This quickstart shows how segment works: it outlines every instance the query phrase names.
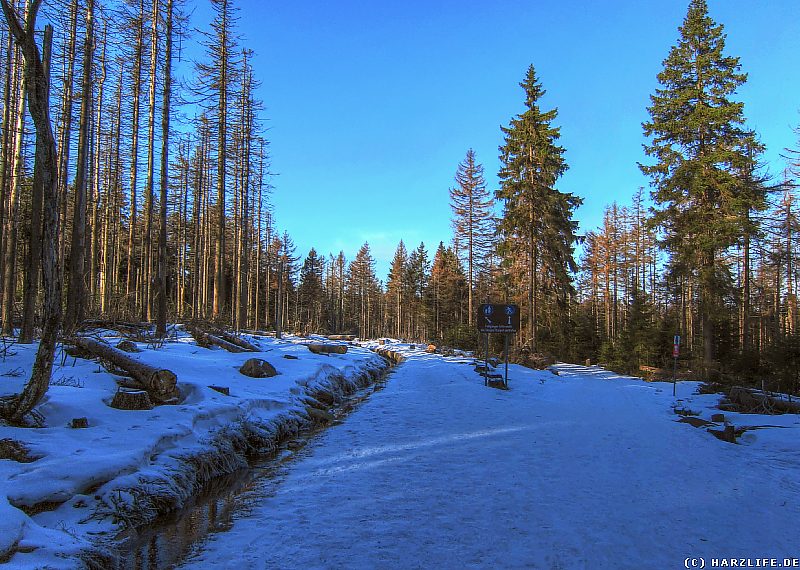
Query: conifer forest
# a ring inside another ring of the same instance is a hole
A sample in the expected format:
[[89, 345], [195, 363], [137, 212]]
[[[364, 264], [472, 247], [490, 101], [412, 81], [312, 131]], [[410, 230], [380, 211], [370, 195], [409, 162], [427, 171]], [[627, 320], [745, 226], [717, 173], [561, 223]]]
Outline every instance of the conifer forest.
[[[726, 32], [702, 0], [691, 0], [673, 46], [663, 46], [665, 57], [641, 129], [647, 141], [641, 170], [651, 185], [630, 189], [631, 201], [607, 204], [601, 227], [585, 228], [574, 216], [583, 196], [558, 184], [568, 167], [557, 109], [545, 95], [549, 77], [540, 76], [534, 63], [519, 73], [518, 107], [509, 109], [498, 153], [501, 165], [496, 189], [488, 186], [482, 160], [465, 140], [463, 160], [453, 165], [450, 192], [452, 234], [438, 243], [398, 243], [387, 275], [378, 275], [369, 242], [354, 253], [298, 250], [271, 201], [281, 182], [271, 171], [268, 106], [255, 95], [262, 78], [252, 64], [253, 55], [237, 27], [241, 14], [235, 0], [210, 0], [214, 23], [204, 31], [189, 25], [190, 4], [181, 0], [0, 0], [4, 16], [0, 23], [2, 111], [0, 134], [0, 318], [3, 336], [21, 343], [41, 342], [26, 392], [0, 403], [2, 415], [17, 419], [30, 410], [46, 389], [57, 341], [98, 323], [149, 322], [156, 335], [167, 335], [168, 323], [210, 323], [233, 330], [349, 334], [365, 338], [392, 337], [462, 349], [481, 348], [474, 321], [478, 305], [487, 301], [519, 304], [522, 321], [512, 351], [576, 362], [589, 360], [626, 373], [673, 366], [673, 336], [681, 336], [680, 372], [729, 383], [767, 382], [767, 389], [800, 394], [800, 317], [797, 304], [799, 226], [795, 190], [800, 170], [800, 147], [782, 149], [786, 170], [771, 173], [763, 165], [764, 144], [747, 122], [747, 110], [736, 91], [747, 82], [747, 71], [726, 46]], [[182, 53], [191, 42], [199, 56], [191, 62]]]

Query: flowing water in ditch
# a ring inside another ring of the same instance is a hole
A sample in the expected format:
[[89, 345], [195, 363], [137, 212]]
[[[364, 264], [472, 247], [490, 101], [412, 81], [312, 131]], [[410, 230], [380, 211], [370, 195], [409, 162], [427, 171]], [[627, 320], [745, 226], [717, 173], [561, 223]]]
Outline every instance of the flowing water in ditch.
[[[125, 531], [118, 536], [116, 546], [124, 570], [160, 570], [173, 567], [189, 552], [190, 548], [210, 534], [224, 532], [229, 529], [237, 518], [247, 514], [250, 507], [269, 497], [281, 483], [294, 462], [308, 455], [306, 444], [325, 427], [305, 431], [292, 440], [285, 442], [276, 454], [256, 461], [249, 468], [215, 479], [185, 508], [162, 519], [152, 525], [131, 531]], [[384, 387], [391, 370], [372, 385], [352, 394], [331, 411], [339, 424], [363, 401]]]

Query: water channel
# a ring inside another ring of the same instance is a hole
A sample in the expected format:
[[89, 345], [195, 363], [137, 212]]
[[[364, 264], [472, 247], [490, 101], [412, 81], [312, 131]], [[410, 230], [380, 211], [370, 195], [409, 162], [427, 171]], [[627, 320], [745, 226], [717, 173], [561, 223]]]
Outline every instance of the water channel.
[[[308, 455], [306, 445], [328, 427], [317, 427], [300, 433], [297, 437], [283, 443], [276, 453], [256, 460], [250, 467], [215, 479], [187, 506], [147, 527], [122, 531], [115, 540], [123, 570], [159, 570], [173, 568], [190, 552], [193, 546], [201, 542], [211, 534], [226, 532], [236, 519], [247, 515], [251, 507], [271, 496], [284, 479], [292, 464]], [[336, 419], [333, 425], [344, 422], [347, 416], [363, 402], [386, 385], [393, 371], [389, 370], [373, 384], [348, 396], [330, 411]]]

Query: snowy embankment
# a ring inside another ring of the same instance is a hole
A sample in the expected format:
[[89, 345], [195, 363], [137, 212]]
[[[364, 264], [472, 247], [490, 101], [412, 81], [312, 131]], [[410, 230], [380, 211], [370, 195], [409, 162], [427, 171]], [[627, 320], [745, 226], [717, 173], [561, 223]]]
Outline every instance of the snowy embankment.
[[[309, 414], [312, 395], [332, 401], [375, 380], [388, 363], [366, 348], [350, 346], [346, 354], [314, 355], [303, 346], [307, 339], [245, 336], [262, 351], [237, 353], [199, 347], [191, 337], [182, 332], [159, 348], [138, 342], [141, 352], [133, 356], [146, 363], [176, 372], [182, 400], [176, 405], [160, 405], [150, 410], [117, 410], [109, 406], [117, 387], [116, 377], [91, 360], [57, 358], [49, 391], [37, 410], [44, 422], [41, 428], [15, 428], [0, 424], [0, 563], [8, 562], [16, 568], [79, 568], [80, 558], [102, 560], [103, 553], [94, 548], [126, 525], [141, 524], [184, 504], [209, 479], [245, 466], [247, 455], [269, 453], [282, 440], [313, 422]], [[37, 346], [13, 345], [0, 363], [0, 395], [18, 392], [28, 377]], [[268, 360], [280, 374], [271, 378], [251, 378], [240, 374], [239, 367], [252, 356]], [[72, 418], [88, 418], [88, 428], [70, 428]], [[213, 386], [229, 388], [230, 396], [208, 387]]]
[[386, 385], [339, 424], [319, 434], [277, 482], [266, 482], [259, 504], [251, 503], [226, 532], [213, 534], [189, 554], [181, 569], [339, 568], [684, 568], [688, 558], [704, 557], [708, 568], [717, 559], [745, 558], [796, 559], [800, 554], [800, 416], [724, 415], [737, 426], [779, 426], [746, 431], [734, 446], [680, 420], [674, 409], [689, 410], [710, 421], [720, 396], [696, 394], [697, 383], [679, 383], [677, 397], [672, 397], [672, 385], [619, 376], [599, 368], [560, 364], [545, 372], [510, 366], [510, 391], [486, 388], [468, 359], [445, 358], [393, 345], [406, 359], [389, 377]]

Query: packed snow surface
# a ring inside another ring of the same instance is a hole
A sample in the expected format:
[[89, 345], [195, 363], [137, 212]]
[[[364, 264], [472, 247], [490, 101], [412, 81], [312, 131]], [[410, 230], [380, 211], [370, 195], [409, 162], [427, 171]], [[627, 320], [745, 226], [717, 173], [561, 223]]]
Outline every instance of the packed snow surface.
[[[0, 424], [0, 440], [12, 440], [28, 450], [28, 462], [0, 459], [0, 566], [5, 558], [12, 568], [78, 568], [76, 555], [120, 530], [119, 514], [136, 514], [137, 496], [131, 489], [182, 500], [187, 490], [172, 482], [195, 475], [186, 471], [193, 457], [207, 456], [247, 425], [267, 433], [288, 418], [308, 418], [302, 400], [305, 394], [341, 381], [381, 369], [387, 364], [369, 349], [350, 345], [346, 354], [314, 355], [302, 345], [310, 340], [290, 336], [286, 339], [246, 336], [260, 347], [260, 352], [229, 353], [218, 348], [200, 348], [188, 334], [174, 330], [176, 337], [160, 346], [137, 343], [142, 352], [132, 355], [143, 362], [175, 372], [184, 398], [176, 405], [165, 405], [142, 411], [117, 410], [108, 406], [117, 388], [116, 378], [93, 361], [59, 355], [47, 395], [36, 410], [43, 420], [43, 428], [19, 428]], [[0, 395], [18, 393], [29, 376], [37, 345], [11, 345], [0, 360]], [[239, 373], [239, 368], [249, 357], [268, 360], [280, 373], [272, 378], [249, 378]], [[88, 429], [71, 429], [71, 418], [88, 418]], [[107, 330], [103, 336], [113, 344], [120, 340]], [[213, 390], [213, 386], [229, 387], [230, 396]]]
[[185, 559], [182, 569], [357, 568], [684, 568], [688, 557], [704, 557], [710, 567], [713, 558], [800, 558], [800, 419], [796, 416], [725, 415], [736, 426], [773, 425], [744, 433], [736, 446], [719, 440], [705, 430], [679, 422], [673, 408], [690, 409], [709, 420], [720, 397], [696, 394], [696, 383], [679, 383], [677, 397], [672, 397], [672, 385], [617, 376], [599, 368], [561, 364], [546, 372], [511, 366], [509, 392], [486, 387], [467, 359], [447, 359], [397, 346], [409, 358], [388, 377], [388, 383], [346, 419], [313, 439], [279, 482], [273, 481], [258, 505], [249, 505], [229, 531], [212, 535]]

